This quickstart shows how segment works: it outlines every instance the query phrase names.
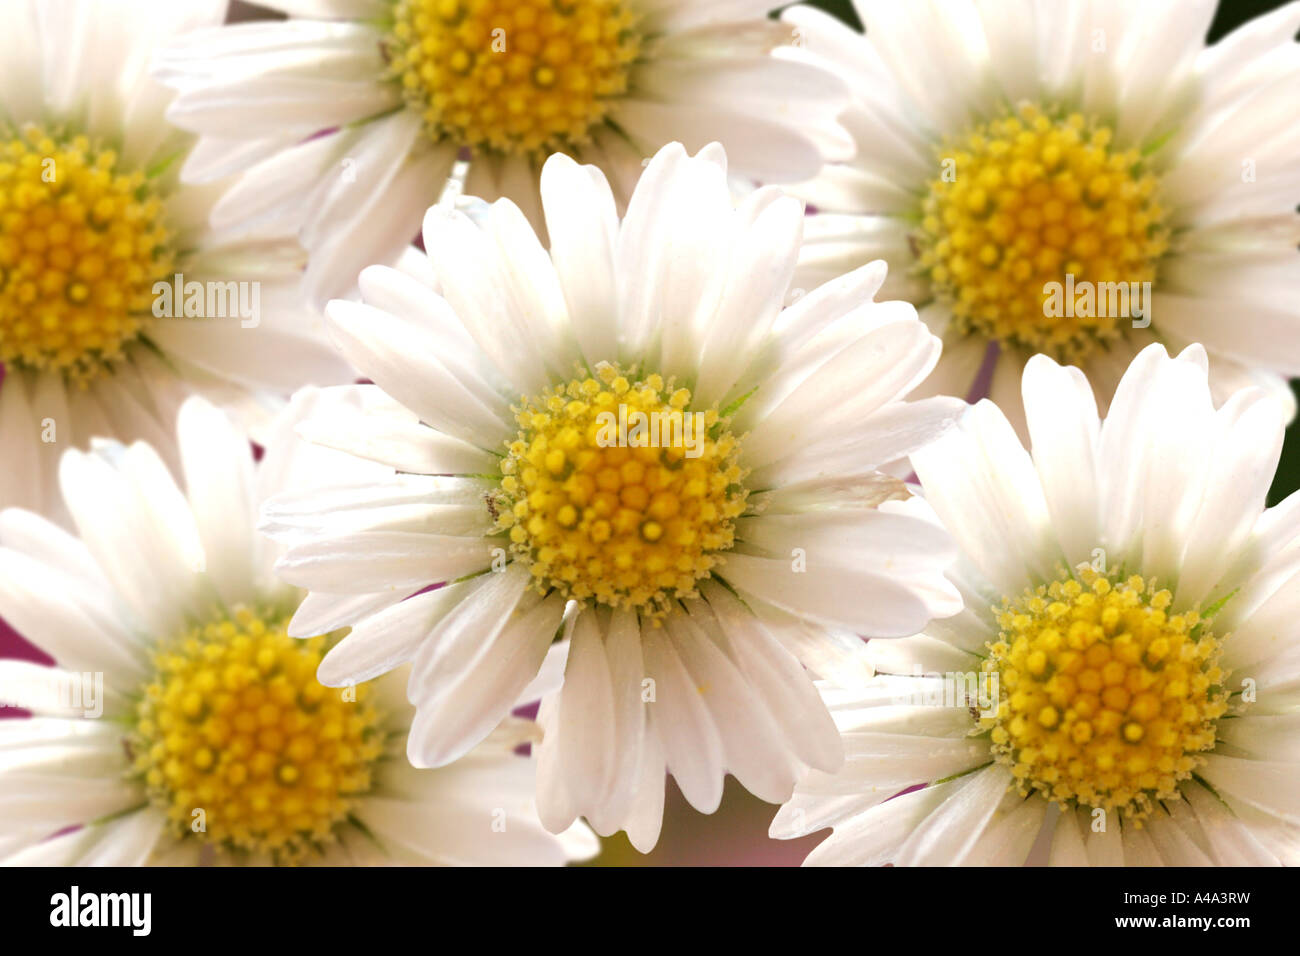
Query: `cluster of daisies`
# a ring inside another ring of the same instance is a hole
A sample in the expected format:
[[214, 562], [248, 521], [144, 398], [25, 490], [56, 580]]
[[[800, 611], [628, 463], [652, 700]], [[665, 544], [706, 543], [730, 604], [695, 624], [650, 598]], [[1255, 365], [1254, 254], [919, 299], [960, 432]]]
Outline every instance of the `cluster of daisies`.
[[[1288, 864], [1300, 858], [1300, 494], [1266, 508], [1300, 374], [1299, 3], [1289, 3], [1206, 47], [1213, 0], [857, 1], [862, 33], [810, 7], [728, 0], [263, 0], [281, 17], [228, 26], [225, 0], [11, 0], [0, 12], [0, 615], [56, 664], [0, 660], [0, 703], [31, 715], [0, 722], [0, 862], [15, 864], [558, 864], [590, 858], [617, 831], [646, 853], [659, 841], [667, 774], [701, 813], [718, 808], [726, 773], [778, 810], [773, 837], [833, 831], [808, 859], [821, 864]], [[1126, 313], [1102, 310], [1103, 294], [1052, 307], [1059, 286], [1134, 290]]]

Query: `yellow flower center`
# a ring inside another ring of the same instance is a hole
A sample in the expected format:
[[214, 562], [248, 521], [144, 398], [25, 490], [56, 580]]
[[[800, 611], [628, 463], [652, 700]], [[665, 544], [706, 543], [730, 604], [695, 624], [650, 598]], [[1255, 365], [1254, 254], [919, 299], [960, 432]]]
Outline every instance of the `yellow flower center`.
[[747, 495], [737, 460], [739, 444], [716, 409], [690, 411], [691, 393], [653, 374], [635, 382], [614, 366], [601, 363], [593, 376], [582, 376], [527, 399], [515, 410], [520, 430], [502, 464], [501, 490], [489, 501], [499, 530], [508, 532], [513, 553], [529, 567], [538, 591], [557, 590], [567, 598], [635, 610], [653, 621], [663, 616], [673, 600], [695, 595], [695, 582], [708, 575], [734, 543], [733, 521], [745, 510]]
[[1004, 601], [997, 616], [1001, 630], [983, 669], [998, 676], [1000, 703], [996, 718], [985, 718], [996, 760], [1009, 768], [1023, 795], [1035, 791], [1053, 802], [1121, 811], [1130, 821], [1141, 821], [1152, 809], [1153, 801], [1173, 797], [1180, 782], [1189, 778], [1215, 743], [1215, 722], [1226, 710], [1225, 672], [1218, 665], [1220, 643], [1195, 611], [1170, 615], [1171, 594], [1138, 577], [1105, 576], [1082, 564], [1076, 573]]
[[[1135, 319], [1137, 309], [1130, 293], [1155, 280], [1157, 263], [1169, 245], [1157, 194], [1157, 181], [1136, 150], [1119, 151], [1111, 148], [1112, 131], [1074, 114], [1055, 120], [1028, 104], [1013, 115], [981, 125], [959, 143], [947, 143], [938, 151], [940, 171], [923, 200], [921, 225], [914, 238], [920, 269], [927, 275], [937, 299], [951, 307], [957, 331], [1074, 361], [1116, 337]], [[1048, 283], [1066, 284], [1068, 276], [1076, 301], [1053, 300]]]
[[630, 67], [640, 52], [640, 38], [634, 29], [635, 17], [621, 0], [397, 0], [388, 51], [393, 73], [400, 81], [408, 104], [422, 114], [433, 140], [515, 154], [545, 154], [588, 141], [590, 129], [604, 119], [613, 99], [626, 92]]
[[279, 863], [297, 863], [333, 838], [334, 827], [346, 818], [356, 798], [370, 789], [372, 766], [383, 750], [380, 716], [369, 702], [367, 685], [340, 689], [323, 688], [314, 677], [328, 638], [297, 640], [286, 635], [287, 619], [241, 608], [231, 617], [198, 628], [159, 648], [154, 655], [155, 677], [143, 688], [128, 746], [134, 757], [134, 770], [143, 777], [151, 802], [165, 812], [177, 837], [197, 839], [223, 850], [268, 853]]
[[172, 260], [161, 200], [153, 194], [143, 172], [121, 172], [115, 151], [97, 148], [83, 135], [61, 141], [40, 128], [30, 126], [8, 137], [0, 126], [0, 363], [64, 372], [70, 379], [84, 381], [121, 356], [124, 345], [139, 336], [142, 316], [151, 312], [153, 282], [171, 273]]

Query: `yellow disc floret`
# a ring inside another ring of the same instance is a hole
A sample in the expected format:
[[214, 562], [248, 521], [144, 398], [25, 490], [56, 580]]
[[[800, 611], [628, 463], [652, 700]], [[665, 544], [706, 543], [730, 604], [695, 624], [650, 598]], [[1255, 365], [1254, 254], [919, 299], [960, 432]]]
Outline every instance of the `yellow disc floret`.
[[605, 119], [613, 98], [626, 92], [630, 67], [641, 48], [632, 14], [622, 0], [398, 0], [387, 50], [394, 76], [400, 81], [408, 104], [423, 116], [429, 135], [436, 141], [515, 154], [545, 154], [588, 141], [591, 128]]
[[690, 392], [652, 373], [637, 381], [611, 365], [600, 364], [593, 375], [579, 377], [524, 401], [515, 411], [520, 431], [502, 464], [501, 490], [489, 501], [500, 530], [509, 534], [513, 553], [527, 564], [539, 591], [558, 590], [564, 597], [635, 610], [653, 620], [663, 615], [673, 599], [695, 595], [696, 581], [708, 576], [734, 542], [733, 522], [745, 509], [744, 473], [737, 463], [738, 443], [715, 408], [692, 412]]
[[84, 135], [61, 140], [32, 125], [8, 136], [0, 125], [0, 363], [63, 372], [73, 380], [84, 380], [121, 356], [124, 345], [140, 334], [141, 318], [151, 311], [153, 282], [171, 273], [171, 255], [161, 200], [152, 193], [143, 172], [122, 172], [115, 151], [96, 148]]
[[[1146, 167], [1138, 151], [1112, 148], [1112, 130], [1074, 114], [1055, 119], [1027, 104], [1018, 113], [977, 127], [962, 141], [945, 144], [938, 152], [940, 168], [922, 203], [920, 228], [913, 237], [920, 267], [938, 299], [951, 307], [957, 330], [1072, 361], [1119, 335], [1137, 311], [1128, 293], [1156, 277], [1157, 263], [1169, 245], [1157, 194], [1158, 180]], [[1072, 288], [1091, 287], [1092, 305], [1054, 302], [1049, 283], [1065, 285], [1068, 274]]]
[[1083, 564], [1076, 573], [1004, 601], [998, 614], [1000, 633], [983, 668], [998, 676], [1000, 703], [996, 718], [985, 718], [996, 759], [1009, 768], [1022, 794], [1037, 792], [1055, 803], [1118, 810], [1128, 819], [1139, 823], [1151, 810], [1155, 801], [1175, 797], [1179, 783], [1189, 778], [1215, 743], [1215, 723], [1227, 710], [1226, 674], [1217, 663], [1221, 645], [1195, 611], [1170, 614], [1171, 594], [1138, 576], [1106, 576]]
[[295, 640], [286, 634], [286, 619], [239, 608], [233, 617], [208, 624], [160, 647], [154, 655], [155, 676], [143, 689], [128, 744], [152, 802], [166, 813], [176, 837], [211, 843], [220, 849], [268, 854], [280, 863], [298, 863], [332, 838], [335, 826], [346, 819], [356, 798], [370, 789], [372, 765], [383, 749], [379, 716], [368, 700], [368, 686], [326, 689], [314, 677], [328, 639]]

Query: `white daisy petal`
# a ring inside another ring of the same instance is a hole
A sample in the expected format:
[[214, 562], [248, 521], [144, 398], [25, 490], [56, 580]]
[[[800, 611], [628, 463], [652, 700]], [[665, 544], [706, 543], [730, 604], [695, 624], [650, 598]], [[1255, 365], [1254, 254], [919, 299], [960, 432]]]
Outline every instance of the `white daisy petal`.
[[[335, 300], [328, 305], [330, 321], [343, 349], [361, 370], [389, 394], [420, 414], [421, 419], [441, 431], [465, 440], [484, 434], [504, 436], [506, 432], [504, 409], [488, 406], [439, 361], [429, 338], [413, 335], [411, 330], [379, 310], [364, 304]], [[420, 365], [409, 370], [404, 360], [418, 359]], [[427, 396], [440, 395], [436, 404]]]
[[226, 416], [200, 398], [194, 398], [183, 405], [178, 424], [187, 498], [196, 520], [203, 547], [204, 568], [225, 601], [233, 604], [250, 599], [254, 589], [249, 560], [255, 548], [253, 532], [255, 515], [252, 453], [247, 440]]
[[6, 827], [39, 828], [50, 834], [72, 823], [87, 822], [116, 814], [140, 804], [142, 796], [138, 785], [125, 779], [120, 731], [106, 721], [52, 718], [33, 718], [21, 721], [6, 721], [0, 736], [0, 775], [5, 785], [0, 797]]
[[1059, 814], [1053, 834], [1049, 862], [1053, 866], [1089, 866], [1089, 858], [1081, 826], [1080, 812], [1065, 811]]
[[757, 706], [751, 686], [737, 667], [695, 622], [698, 618], [694, 616], [675, 620], [665, 628], [683, 665], [694, 682], [719, 734], [726, 767], [746, 789], [768, 802], [781, 802], [789, 797], [801, 765], [787, 752], [783, 736], [768, 714]]
[[132, 675], [141, 673], [143, 653], [133, 635], [131, 626], [115, 619], [112, 607], [106, 608], [94, 600], [68, 599], [76, 593], [77, 578], [48, 565], [37, 564], [24, 554], [7, 549], [0, 549], [0, 566], [5, 570], [0, 585], [0, 612], [15, 630], [41, 643], [60, 665], [74, 670]]
[[653, 711], [653, 729], [662, 743], [667, 766], [689, 803], [701, 812], [710, 813], [717, 809], [722, 793], [725, 758], [724, 746], [714, 722], [671, 640], [662, 632], [651, 631], [642, 635], [647, 675], [654, 683], [658, 705]]
[[871, 866], [894, 862], [899, 846], [899, 834], [912, 831], [949, 797], [953, 786], [947, 785], [904, 795], [884, 803], [855, 818], [848, 828], [840, 828], [811, 852], [804, 862], [804, 866]]
[[565, 728], [555, 743], [565, 778], [576, 792], [597, 795], [598, 802], [611, 787], [618, 758], [616, 748], [615, 690], [612, 671], [595, 614], [580, 614], [574, 626], [564, 680], [564, 690], [560, 698], [558, 719]]
[[1272, 866], [1278, 864], [1278, 858], [1239, 820], [1214, 796], [1203, 787], [1187, 788], [1185, 798], [1195, 814], [1197, 822], [1209, 845], [1214, 859], [1220, 865]]
[[889, 576], [827, 563], [819, 568], [815, 561], [805, 579], [793, 571], [791, 558], [772, 559], [734, 553], [728, 559], [722, 574], [730, 584], [784, 610], [835, 626], [845, 627], [879, 637], [897, 637], [917, 632], [930, 619], [932, 612], [924, 600], [911, 589]]
[[1292, 824], [1300, 823], [1300, 804], [1297, 797], [1297, 770], [1294, 761], [1250, 760], [1216, 754], [1210, 754], [1201, 773], [1205, 780], [1230, 800], [1239, 801]]
[[18, 660], [0, 659], [0, 699], [6, 707], [20, 707], [40, 716], [76, 717], [84, 716], [96, 719], [106, 713], [111, 717], [118, 716], [125, 705], [124, 693], [129, 689], [116, 683], [122, 678], [118, 672], [106, 681], [103, 671], [71, 671]]
[[898, 862], [914, 865], [941, 862], [958, 865], [974, 849], [1001, 803], [1007, 788], [1006, 774], [1000, 767], [990, 766], [973, 774], [949, 799], [942, 804], [911, 833], [898, 851]]
[[835, 735], [833, 722], [821, 708], [815, 706], [816, 692], [811, 680], [793, 655], [787, 652], [759, 621], [753, 618], [731, 592], [711, 581], [701, 590], [727, 639], [724, 649], [735, 659], [749, 681], [753, 683], [775, 716], [777, 728], [784, 736], [793, 754], [808, 765], [825, 771], [838, 767], [842, 759], [842, 749]]
[[1093, 548], [1100, 544], [1097, 489], [1095, 481], [1079, 478], [1095, 474], [1100, 421], [1091, 388], [1081, 372], [1074, 368], [1062, 369], [1045, 356], [1036, 356], [1026, 366], [1024, 376], [1024, 404], [1027, 414], [1034, 466], [1038, 473], [1051, 518], [1066, 559], [1072, 564], [1091, 558]]
[[423, 237], [445, 298], [476, 343], [516, 388], [536, 392], [544, 382], [541, 367], [529, 368], [529, 363], [520, 360], [523, 355], [541, 356], [562, 366], [558, 344], [541, 340], [558, 319], [544, 310], [564, 308], [563, 303], [554, 299], [544, 303], [516, 296], [525, 292], [516, 289], [490, 233], [477, 227], [464, 214], [434, 206], [425, 216]]
[[485, 568], [492, 559], [493, 544], [490, 540], [399, 531], [363, 531], [335, 538], [305, 542], [292, 548], [277, 564], [277, 572], [289, 583], [332, 593], [364, 593], [378, 586], [391, 589], [413, 588], [432, 582], [452, 580]]
[[1004, 593], [1015, 593], [1023, 584], [1025, 566], [1039, 577], [1049, 576], [1057, 560], [1049, 540], [1050, 520], [1044, 494], [1032, 462], [1004, 416], [991, 403], [983, 402], [971, 408], [957, 428], [948, 432], [934, 444], [914, 454], [911, 459], [930, 502], [965, 554], [972, 558], [986, 578]]
[[564, 154], [556, 153], [543, 167], [540, 186], [550, 240], [550, 254], [565, 295], [567, 309], [579, 347], [589, 363], [605, 360], [617, 354], [617, 328], [606, 320], [616, 307], [614, 256], [618, 233], [618, 221], [614, 198], [604, 174], [597, 168], [580, 166]]
[[515, 566], [489, 580], [445, 617], [415, 655], [407, 695], [418, 709], [406, 750], [415, 766], [443, 766], [461, 756], [491, 731], [514, 705], [519, 693], [536, 675], [563, 619], [564, 603], [555, 596], [537, 601], [523, 595], [525, 572]]
[[10, 866], [41, 866], [74, 867], [107, 866], [115, 867], [143, 865], [159, 839], [166, 820], [161, 814], [144, 810], [135, 812], [101, 826], [93, 827], [58, 836], [8, 857], [4, 862]]
[[349, 634], [324, 657], [317, 672], [318, 679], [327, 686], [342, 686], [364, 682], [411, 660], [436, 626], [465, 596], [469, 584], [463, 582], [449, 585], [430, 592], [415, 595], [369, 616], [351, 629]]

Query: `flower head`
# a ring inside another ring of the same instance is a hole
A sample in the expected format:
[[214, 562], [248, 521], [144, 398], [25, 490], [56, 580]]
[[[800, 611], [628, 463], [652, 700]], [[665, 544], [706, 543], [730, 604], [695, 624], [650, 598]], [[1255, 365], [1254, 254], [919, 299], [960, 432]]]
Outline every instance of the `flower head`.
[[60, 6], [29, 0], [15, 0], [0, 13], [0, 328], [0, 502], [66, 519], [57, 492], [58, 459], [65, 448], [85, 448], [93, 436], [150, 442], [171, 466], [177, 464], [172, 425], [184, 396], [197, 391], [235, 407], [263, 389], [289, 391], [308, 382], [347, 381], [348, 370], [323, 340], [316, 316], [300, 296], [300, 272], [306, 258], [292, 230], [267, 222], [238, 231], [212, 229], [208, 216], [225, 184], [194, 187], [180, 182], [180, 168], [194, 153], [197, 139], [165, 120], [170, 93], [146, 73], [151, 51], [193, 28], [221, 21], [226, 3], [145, 0], [108, 4], [79, 0]]
[[892, 264], [886, 293], [912, 302], [945, 345], [945, 356], [927, 387], [939, 393], [992, 398], [1024, 436], [1019, 380], [1028, 357], [1039, 353], [1082, 368], [1104, 404], [1133, 357], [1155, 340], [1177, 350], [1201, 342], [1213, 357], [1211, 383], [1219, 403], [1243, 386], [1264, 385], [1291, 415], [1296, 405], [1284, 379], [1300, 374], [1300, 317], [1289, 289], [1298, 265], [1300, 166], [1277, 117], [1287, 115], [1297, 68], [1294, 42], [1300, 11], [1293, 3], [1246, 24], [1210, 47], [1203, 44], [1216, 4], [1196, 3], [917, 3], [861, 2], [865, 37], [808, 6], [787, 9], [782, 17], [802, 32], [806, 51], [848, 79], [854, 102], [841, 118], [860, 146], [855, 157], [794, 188], [822, 213], [810, 218], [800, 280], [812, 283], [877, 257]]
[[215, 208], [216, 223], [253, 222], [271, 213], [297, 218], [312, 258], [306, 280], [321, 301], [352, 290], [359, 270], [375, 262], [391, 264], [419, 231], [423, 210], [438, 199], [450, 177], [475, 198], [511, 198], [538, 231], [544, 226], [538, 175], [547, 156], [560, 151], [605, 172], [621, 211], [649, 157], [669, 141], [682, 141], [695, 150], [719, 139], [728, 150], [737, 176], [764, 182], [795, 182], [815, 175], [825, 158], [845, 158], [853, 147], [835, 118], [847, 95], [839, 78], [808, 61], [790, 28], [768, 18], [768, 4], [702, 0], [668, 4], [652, 0], [348, 0], [306, 12], [296, 3], [269, 3], [291, 14], [287, 22], [246, 24], [194, 33], [158, 58], [157, 75], [179, 92], [169, 115], [179, 126], [203, 135], [200, 150], [185, 166], [185, 176], [197, 182], [241, 171], [241, 183]]
[[835, 833], [808, 858], [818, 863], [1021, 864], [1043, 834], [1054, 864], [1194, 865], [1295, 862], [1298, 766], [1282, 738], [1296, 708], [1297, 611], [1300, 598], [1295, 558], [1300, 539], [1300, 497], [1264, 508], [1285, 431], [1280, 409], [1264, 389], [1245, 389], [1215, 410], [1205, 351], [1195, 345], [1174, 359], [1155, 344], [1139, 354], [1122, 380], [1103, 421], [1083, 373], [1039, 355], [1026, 365], [1023, 393], [1032, 447], [1027, 453], [1004, 415], [987, 400], [972, 408], [958, 427], [913, 457], [928, 502], [962, 549], [951, 576], [965, 597], [965, 611], [911, 638], [869, 645], [880, 675], [862, 689], [825, 691], [856, 767], [873, 769], [852, 780], [818, 772], [807, 777], [772, 826], [773, 836], [790, 837], [832, 825]]
[[783, 799], [803, 769], [837, 767], [840, 749], [806, 672], [841, 678], [864, 671], [862, 635], [896, 637], [960, 606], [942, 571], [951, 554], [943, 533], [919, 514], [903, 483], [883, 470], [943, 431], [964, 406], [954, 399], [905, 400], [938, 359], [937, 343], [906, 304], [871, 301], [885, 274], [878, 262], [789, 302], [803, 206], [770, 187], [733, 206], [722, 149], [712, 145], [693, 158], [674, 143], [651, 161], [621, 223], [603, 173], [558, 154], [548, 161], [540, 183], [551, 243], [548, 254], [513, 202], [499, 199], [477, 221], [444, 206], [428, 211], [422, 276], [378, 266], [362, 273], [363, 304], [335, 300], [328, 311], [340, 346], [374, 384], [339, 390], [339, 404], [302, 426], [309, 439], [389, 464], [404, 474], [384, 483], [279, 497], [265, 509], [265, 529], [290, 544], [279, 571], [312, 592], [290, 633], [348, 623], [354, 631], [321, 662], [320, 679], [331, 686], [413, 662], [407, 693], [418, 709], [408, 752], [417, 765], [438, 765], [457, 758], [500, 719], [552, 652], [567, 656], [563, 689], [542, 699], [539, 801], [546, 824], [558, 831], [584, 813], [602, 834], [623, 828], [643, 850], [657, 840], [666, 765], [696, 808], [716, 809], [727, 770], [762, 798]]
[[341, 635], [331, 627], [302, 642], [285, 633], [299, 596], [270, 573], [277, 552], [252, 531], [259, 501], [285, 487], [309, 487], [323, 477], [374, 478], [388, 469], [304, 444], [292, 428], [321, 398], [315, 390], [303, 390], [277, 421], [261, 464], [255, 468], [248, 439], [217, 409], [196, 396], [183, 404], [178, 428], [185, 488], [181, 489], [149, 446], [102, 443], [90, 455], [69, 450], [61, 466], [62, 485], [80, 537], [71, 536], [30, 511], [0, 511], [0, 613], [55, 660], [56, 667], [0, 660], [0, 699], [31, 710], [32, 718], [4, 722], [6, 813], [0, 833], [4, 862], [17, 865], [511, 863], [553, 865], [595, 853], [595, 840], [581, 826], [557, 838], [543, 832], [532, 799], [533, 765], [514, 749], [537, 738], [532, 722], [509, 718], [462, 761], [438, 771], [416, 772], [401, 753], [411, 716], [397, 675], [329, 690], [316, 680], [316, 666]]

